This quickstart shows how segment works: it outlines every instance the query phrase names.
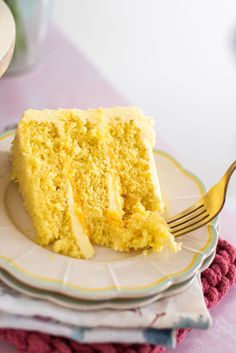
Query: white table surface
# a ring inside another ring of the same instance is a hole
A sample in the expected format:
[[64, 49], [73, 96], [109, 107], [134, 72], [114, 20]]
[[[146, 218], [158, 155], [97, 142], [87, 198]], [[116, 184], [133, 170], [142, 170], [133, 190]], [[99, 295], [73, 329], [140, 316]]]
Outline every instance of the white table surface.
[[[182, 163], [202, 178], [208, 186], [217, 181], [231, 161], [236, 159], [236, 0], [230, 0], [106, 0], [56, 0], [54, 4], [54, 20], [75, 45], [79, 47], [126, 99], [131, 104], [136, 105], [155, 118], [157, 127], [163, 138], [181, 159]], [[236, 184], [234, 180], [230, 187], [229, 205], [235, 207]], [[14, 353], [15, 349], [0, 343], [0, 353]]]

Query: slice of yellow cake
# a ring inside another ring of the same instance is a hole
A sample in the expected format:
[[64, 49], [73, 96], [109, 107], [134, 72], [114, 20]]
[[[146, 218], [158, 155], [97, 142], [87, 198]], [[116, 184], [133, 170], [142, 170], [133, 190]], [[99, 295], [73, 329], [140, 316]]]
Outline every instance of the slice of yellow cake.
[[155, 141], [155, 136], [152, 119], [143, 115], [138, 109], [131, 107], [115, 107], [84, 110], [29, 110], [25, 112], [18, 126], [12, 148], [12, 180], [17, 182], [27, 210], [31, 217], [36, 230], [37, 242], [43, 246], [51, 245], [54, 251], [73, 257], [90, 259], [94, 254], [93, 244], [108, 246], [117, 251], [129, 251], [133, 249], [161, 251], [167, 246], [175, 252], [179, 247], [170, 233], [162, 215], [164, 208], [161, 196], [157, 172], [152, 151]]

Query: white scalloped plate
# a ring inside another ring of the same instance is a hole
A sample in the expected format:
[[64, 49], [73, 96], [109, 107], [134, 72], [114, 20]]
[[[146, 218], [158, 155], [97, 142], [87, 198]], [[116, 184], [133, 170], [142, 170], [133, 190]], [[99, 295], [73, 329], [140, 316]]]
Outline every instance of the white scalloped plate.
[[[30, 219], [23, 207], [22, 201], [14, 184], [10, 183], [9, 176], [10, 169], [9, 152], [14, 133], [9, 132], [2, 135], [0, 143], [0, 266], [21, 282], [36, 288], [56, 292], [77, 298], [89, 300], [102, 300], [114, 298], [134, 298], [153, 295], [161, 292], [174, 284], [185, 281], [193, 276], [200, 268], [204, 260], [213, 252], [217, 243], [217, 234], [215, 222], [177, 239], [183, 243], [182, 250], [176, 254], [166, 251], [160, 254], [151, 254], [145, 257], [141, 252], [119, 253], [104, 247], [96, 247], [96, 256], [91, 260], [80, 260], [53, 253], [48, 249], [38, 246], [33, 242], [34, 232]], [[171, 216], [188, 207], [198, 200], [204, 192], [204, 187], [197, 177], [183, 169], [172, 157], [164, 152], [158, 151], [155, 154], [164, 201], [167, 205], [166, 216]]]
[[[99, 301], [95, 301], [80, 299], [73, 298], [65, 295], [53, 292], [33, 288], [19, 281], [13, 277], [7, 272], [1, 269], [0, 270], [0, 278], [6, 285], [14, 290], [30, 297], [37, 299], [45, 300], [70, 309], [85, 311], [91, 311], [104, 309], [123, 310], [132, 309], [145, 306], [164, 298], [172, 296], [180, 293], [185, 290], [190, 286], [198, 272], [192, 277], [185, 281], [171, 286], [165, 290], [159, 293], [149, 297], [139, 298], [118, 299]], [[205, 259], [199, 271], [202, 272], [209, 267], [215, 256], [215, 250], [213, 253]]]
[[14, 19], [10, 10], [4, 1], [0, 0], [0, 31], [1, 35], [0, 44], [0, 78], [6, 70], [11, 60], [13, 54], [15, 41], [15, 24]]

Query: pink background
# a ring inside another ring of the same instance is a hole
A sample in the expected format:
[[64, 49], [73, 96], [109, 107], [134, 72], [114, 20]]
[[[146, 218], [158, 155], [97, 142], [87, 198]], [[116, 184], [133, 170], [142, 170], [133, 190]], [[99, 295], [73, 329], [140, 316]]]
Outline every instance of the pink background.
[[[73, 47], [63, 35], [55, 28], [51, 28], [48, 38], [45, 44], [44, 55], [38, 64], [31, 71], [16, 77], [5, 77], [0, 80], [0, 132], [6, 125], [10, 125], [18, 121], [23, 111], [28, 108], [70, 108], [74, 107], [83, 108], [88, 108], [102, 106], [122, 105], [127, 104], [124, 99], [102, 76], [91, 63], [87, 60], [83, 54]], [[194, 330], [189, 334], [187, 338], [180, 346], [175, 349], [175, 353], [220, 353], [224, 352], [229, 353], [235, 353], [236, 349], [236, 286], [233, 287], [225, 299], [216, 307], [212, 310], [213, 326], [207, 331]], [[236, 246], [236, 220], [230, 212], [226, 210], [222, 213], [221, 222], [221, 236], [228, 240]], [[7, 345], [0, 343], [0, 353], [9, 353], [16, 351]], [[162, 148], [166, 148], [165, 144], [158, 138], [158, 146]]]
[[76, 107], [84, 108], [88, 107], [109, 106], [125, 104], [124, 100], [112, 87], [85, 57], [83, 54], [73, 47], [61, 33], [54, 28], [51, 28], [45, 46], [41, 60], [32, 70], [22, 75], [11, 77], [3, 77], [0, 82], [0, 131], [5, 125], [18, 121], [23, 111], [29, 108], [37, 108], [41, 109], [48, 108], [71, 108]]

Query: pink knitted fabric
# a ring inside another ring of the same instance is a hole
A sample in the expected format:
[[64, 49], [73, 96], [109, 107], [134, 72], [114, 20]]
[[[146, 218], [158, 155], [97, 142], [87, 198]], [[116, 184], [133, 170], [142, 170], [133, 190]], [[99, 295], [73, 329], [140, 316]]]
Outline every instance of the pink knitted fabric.
[[[157, 346], [146, 344], [138, 345], [132, 344], [80, 344], [70, 340], [61, 337], [57, 337], [45, 334], [21, 330], [1, 329], [0, 332], [0, 339], [4, 340], [16, 346], [19, 352], [20, 353], [159, 353], [167, 351], [165, 347]], [[236, 281], [236, 249], [230, 244], [227, 241], [220, 239], [217, 246], [217, 250], [215, 258], [211, 266], [202, 273], [202, 285], [206, 303], [208, 308], [210, 309], [220, 301], [226, 294], [230, 288]], [[182, 341], [186, 336], [190, 329], [177, 329], [176, 332], [178, 343]]]

